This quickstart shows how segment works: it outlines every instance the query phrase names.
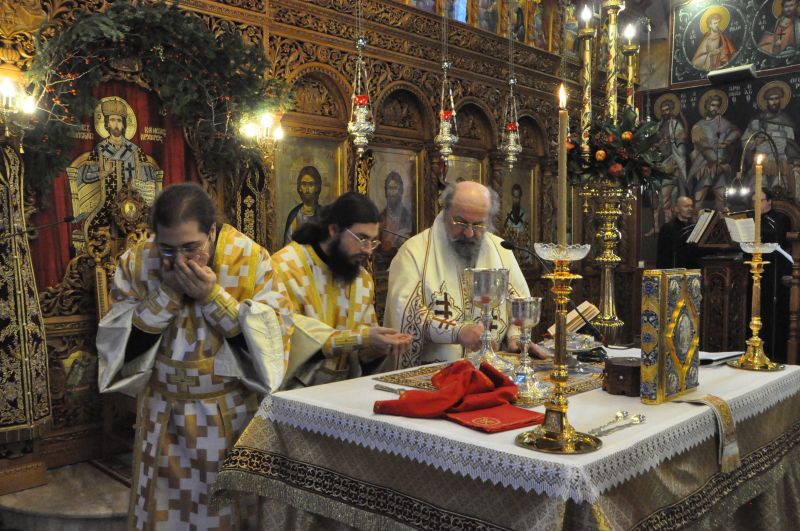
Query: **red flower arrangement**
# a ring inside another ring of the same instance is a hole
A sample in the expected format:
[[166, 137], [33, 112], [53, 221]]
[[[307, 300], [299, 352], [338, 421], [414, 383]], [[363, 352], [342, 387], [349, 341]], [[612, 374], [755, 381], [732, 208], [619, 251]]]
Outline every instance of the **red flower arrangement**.
[[587, 162], [583, 157], [580, 147], [580, 132], [573, 134], [567, 140], [569, 173], [573, 185], [586, 184], [595, 180], [611, 178], [618, 181], [624, 187], [642, 184], [649, 187], [657, 186], [663, 176], [656, 168], [662, 157], [656, 149], [658, 122], [647, 122], [637, 125], [637, 117], [633, 108], [627, 107], [623, 111], [616, 126], [610, 121], [595, 126], [591, 132], [589, 145], [591, 152]]

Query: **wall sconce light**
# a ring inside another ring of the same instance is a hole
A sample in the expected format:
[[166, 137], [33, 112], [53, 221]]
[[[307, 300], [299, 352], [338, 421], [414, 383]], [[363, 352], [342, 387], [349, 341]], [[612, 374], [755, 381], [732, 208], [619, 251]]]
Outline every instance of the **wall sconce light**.
[[280, 124], [281, 117], [283, 116], [279, 113], [264, 112], [253, 119], [248, 120], [243, 123], [241, 127], [241, 132], [244, 137], [255, 143], [261, 155], [264, 164], [274, 170], [274, 153], [277, 143], [284, 138], [284, 132]]

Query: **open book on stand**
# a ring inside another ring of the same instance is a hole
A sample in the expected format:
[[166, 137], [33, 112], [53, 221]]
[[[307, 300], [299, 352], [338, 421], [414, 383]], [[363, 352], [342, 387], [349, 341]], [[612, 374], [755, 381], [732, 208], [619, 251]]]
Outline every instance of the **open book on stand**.
[[716, 214], [716, 211], [708, 209], [703, 209], [700, 214], [694, 228], [687, 239], [687, 243], [698, 243], [703, 235], [710, 225]]
[[[568, 335], [576, 333], [586, 324], [577, 311], [574, 309], [566, 315], [566, 326]], [[576, 307], [586, 319], [589, 322], [601, 312], [595, 305], [588, 301], [584, 301]], [[555, 338], [555, 331], [556, 327], [554, 323], [548, 330], [548, 333]]]

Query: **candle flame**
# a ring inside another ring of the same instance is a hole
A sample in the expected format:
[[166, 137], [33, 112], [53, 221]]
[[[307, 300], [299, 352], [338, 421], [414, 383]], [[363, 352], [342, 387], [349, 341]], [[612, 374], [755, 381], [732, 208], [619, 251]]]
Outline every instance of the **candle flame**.
[[762, 154], [758, 154], [756, 158], [756, 165], [761, 165], [763, 161], [764, 155]]
[[583, 9], [581, 13], [581, 20], [588, 26], [591, 20], [592, 16], [592, 12], [588, 5], [584, 5]]
[[625, 27], [624, 32], [624, 38], [627, 39], [629, 44], [630, 44], [636, 33], [636, 30], [634, 25], [633, 24], [629, 24]]
[[564, 109], [566, 108], [567, 98], [567, 93], [564, 84], [562, 83], [559, 88], [559, 108]]

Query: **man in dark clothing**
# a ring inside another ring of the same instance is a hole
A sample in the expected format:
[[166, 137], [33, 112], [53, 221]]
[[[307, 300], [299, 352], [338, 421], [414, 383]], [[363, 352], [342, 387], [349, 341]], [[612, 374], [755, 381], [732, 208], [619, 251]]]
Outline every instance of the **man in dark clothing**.
[[[763, 325], [759, 335], [764, 342], [765, 353], [773, 361], [784, 364], [787, 358], [786, 347], [788, 336], [789, 290], [782, 282], [783, 277], [791, 274], [791, 263], [777, 251], [762, 257], [770, 263], [765, 265], [761, 285], [761, 318]], [[760, 196], [762, 210], [761, 235], [762, 242], [777, 242], [785, 252], [790, 253], [787, 237], [787, 233], [790, 229], [790, 220], [786, 215], [772, 209], [773, 193], [764, 187]]]
[[676, 215], [672, 220], [661, 227], [659, 234], [657, 250], [657, 268], [661, 269], [672, 268], [697, 268], [696, 252], [687, 244], [687, 240], [694, 227], [694, 223], [692, 219], [694, 210], [693, 199], [689, 197], [684, 196], [677, 198], [675, 210]]

